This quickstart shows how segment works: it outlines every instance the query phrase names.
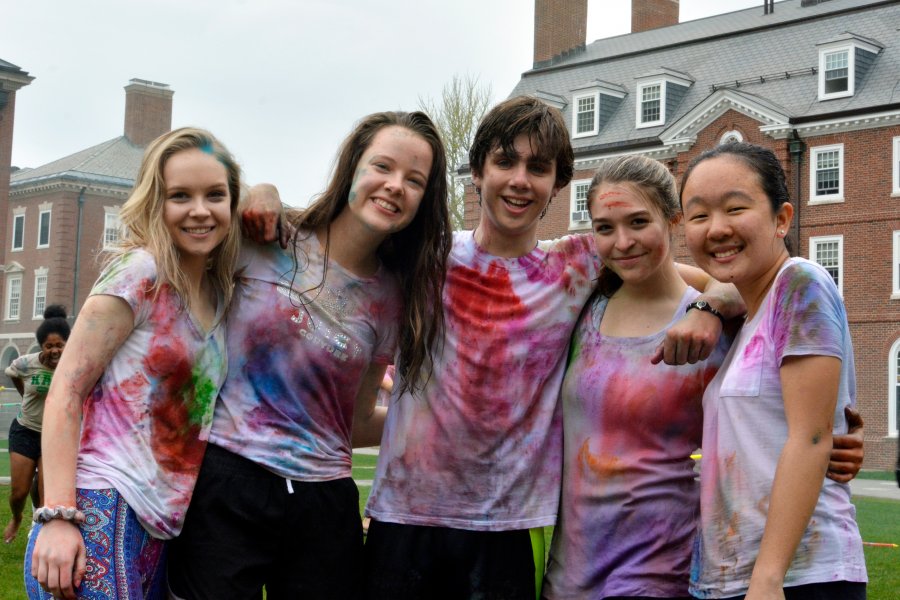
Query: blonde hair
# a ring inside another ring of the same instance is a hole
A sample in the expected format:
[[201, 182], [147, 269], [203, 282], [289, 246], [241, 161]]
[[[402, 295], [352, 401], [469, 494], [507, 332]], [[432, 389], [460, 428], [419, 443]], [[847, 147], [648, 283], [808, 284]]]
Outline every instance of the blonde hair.
[[163, 221], [163, 211], [166, 198], [166, 185], [163, 175], [165, 165], [169, 158], [181, 151], [196, 148], [211, 155], [225, 167], [230, 198], [230, 223], [226, 239], [214, 249], [208, 260], [208, 272], [211, 282], [223, 294], [226, 308], [232, 297], [234, 267], [240, 247], [241, 236], [237, 211], [241, 190], [241, 174], [239, 166], [225, 146], [207, 130], [185, 126], [162, 135], [150, 143], [145, 151], [132, 193], [121, 209], [120, 217], [124, 233], [118, 244], [113, 248], [107, 262], [127, 251], [143, 247], [156, 260], [157, 280], [149, 291], [156, 295], [164, 284], [168, 284], [182, 300], [187, 309], [190, 301], [188, 280], [180, 267], [180, 256]]

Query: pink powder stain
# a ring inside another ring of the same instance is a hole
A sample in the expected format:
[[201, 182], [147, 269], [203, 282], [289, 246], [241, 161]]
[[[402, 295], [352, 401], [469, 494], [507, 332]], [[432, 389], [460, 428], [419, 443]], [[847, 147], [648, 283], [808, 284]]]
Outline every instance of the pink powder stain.
[[590, 285], [588, 270], [589, 257], [593, 254], [593, 248], [590, 236], [570, 236], [560, 241], [547, 254], [543, 261], [535, 261], [527, 257], [520, 258], [519, 263], [525, 267], [527, 275], [529, 281], [557, 285], [571, 295], [575, 293], [576, 286]]
[[624, 207], [631, 207], [632, 204], [622, 201], [612, 201], [614, 202], [609, 202], [603, 205], [604, 207], [608, 209]]

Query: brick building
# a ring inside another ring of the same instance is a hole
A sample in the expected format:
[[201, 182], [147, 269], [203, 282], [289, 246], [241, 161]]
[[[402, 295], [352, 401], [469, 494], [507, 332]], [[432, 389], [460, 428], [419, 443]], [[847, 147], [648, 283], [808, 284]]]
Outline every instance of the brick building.
[[[625, 154], [643, 154], [664, 162], [677, 179], [695, 155], [725, 140], [737, 139], [769, 147], [779, 156], [788, 175], [796, 216], [790, 238], [799, 254], [821, 263], [832, 273], [845, 299], [856, 352], [858, 405], [866, 421], [866, 468], [892, 469], [896, 456], [900, 401], [900, 36], [900, 2], [879, 0], [763, 0], [758, 7], [683, 23], [678, 23], [678, 0], [632, 0], [632, 33], [585, 44], [587, 0], [535, 0], [535, 64], [521, 78], [511, 95], [531, 95], [561, 110], [569, 126], [576, 158], [574, 181], [557, 195], [538, 231], [542, 239], [591, 230], [584, 196], [594, 168], [604, 159]], [[466, 224], [474, 228], [480, 213], [470, 181], [467, 185]], [[682, 244], [678, 260], [691, 262]]]
[[[47, 304], [63, 304], [74, 319], [99, 273], [98, 255], [104, 245], [119, 239], [118, 210], [130, 193], [146, 144], [171, 128], [173, 92], [167, 85], [133, 78], [125, 88], [125, 114], [123, 135], [36, 168], [15, 169], [10, 175], [10, 154], [12, 139], [12, 100], [0, 112], [0, 213], [3, 217], [0, 250], [0, 368], [4, 368], [19, 355], [37, 350], [34, 334]], [[6, 96], [14, 99], [14, 85], [26, 85], [33, 79], [19, 69], [9, 76], [12, 90]], [[6, 63], [0, 62], [0, 80], [6, 89]]]

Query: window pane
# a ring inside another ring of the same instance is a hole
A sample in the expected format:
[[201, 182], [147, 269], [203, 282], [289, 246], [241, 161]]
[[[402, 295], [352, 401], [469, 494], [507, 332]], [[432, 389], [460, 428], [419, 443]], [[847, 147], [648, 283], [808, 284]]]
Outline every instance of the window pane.
[[33, 316], [36, 318], [42, 316], [46, 305], [46, 299], [47, 275], [36, 276], [35, 285], [35, 295]]
[[839, 263], [839, 243], [836, 241], [830, 241], [826, 242], [817, 242], [814, 260], [826, 269], [832, 277], [836, 285], [839, 285], [840, 266]]
[[817, 170], [816, 175], [816, 196], [838, 194], [840, 190], [840, 167], [839, 152], [835, 150], [818, 153], [816, 159]]
[[49, 212], [43, 212], [40, 214], [39, 237], [38, 246], [45, 246], [49, 245], [50, 214]]
[[585, 183], [581, 184], [578, 184], [575, 189], [575, 202], [574, 211], [584, 211], [588, 210], [587, 203], [587, 194], [589, 187], [589, 183]]
[[849, 54], [847, 50], [842, 52], [830, 53], [825, 55], [825, 71], [824, 76], [826, 93], [833, 93], [845, 91], [849, 90]]
[[120, 234], [120, 222], [119, 215], [114, 213], [106, 213], [105, 220], [103, 244], [105, 249], [114, 245], [118, 242]]
[[646, 87], [642, 89], [642, 97], [641, 120], [642, 123], [652, 122], [660, 120], [661, 110], [660, 98], [661, 92], [661, 87], [657, 85]]
[[7, 318], [12, 319], [18, 319], [20, 311], [21, 289], [22, 281], [20, 277], [8, 280], [9, 287], [7, 309]]
[[13, 249], [22, 249], [24, 245], [24, 215], [17, 215], [14, 218]]

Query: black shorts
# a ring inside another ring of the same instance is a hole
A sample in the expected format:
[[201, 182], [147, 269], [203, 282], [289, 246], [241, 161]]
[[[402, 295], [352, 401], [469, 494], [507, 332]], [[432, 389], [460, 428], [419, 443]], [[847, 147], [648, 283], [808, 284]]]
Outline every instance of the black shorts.
[[14, 452], [24, 456], [34, 461], [38, 461], [41, 456], [41, 433], [33, 430], [20, 424], [15, 417], [11, 422], [9, 432], [8, 448], [10, 452]]
[[320, 482], [287, 481], [247, 459], [210, 444], [207, 449], [182, 532], [170, 545], [168, 573], [170, 589], [178, 599], [260, 599], [265, 585], [268, 600], [311, 598], [353, 599], [358, 597], [361, 579], [363, 534], [359, 510], [359, 493], [351, 478]]
[[479, 598], [485, 600], [534, 600], [536, 596], [535, 585], [535, 562], [529, 530], [487, 532], [380, 522], [372, 520], [368, 530], [365, 549], [365, 597], [370, 600], [457, 599]]
[[[827, 582], [788, 587], [784, 587], [785, 600], [867, 600], [866, 583], [840, 581]], [[743, 600], [744, 596], [740, 595], [724, 600]]]

